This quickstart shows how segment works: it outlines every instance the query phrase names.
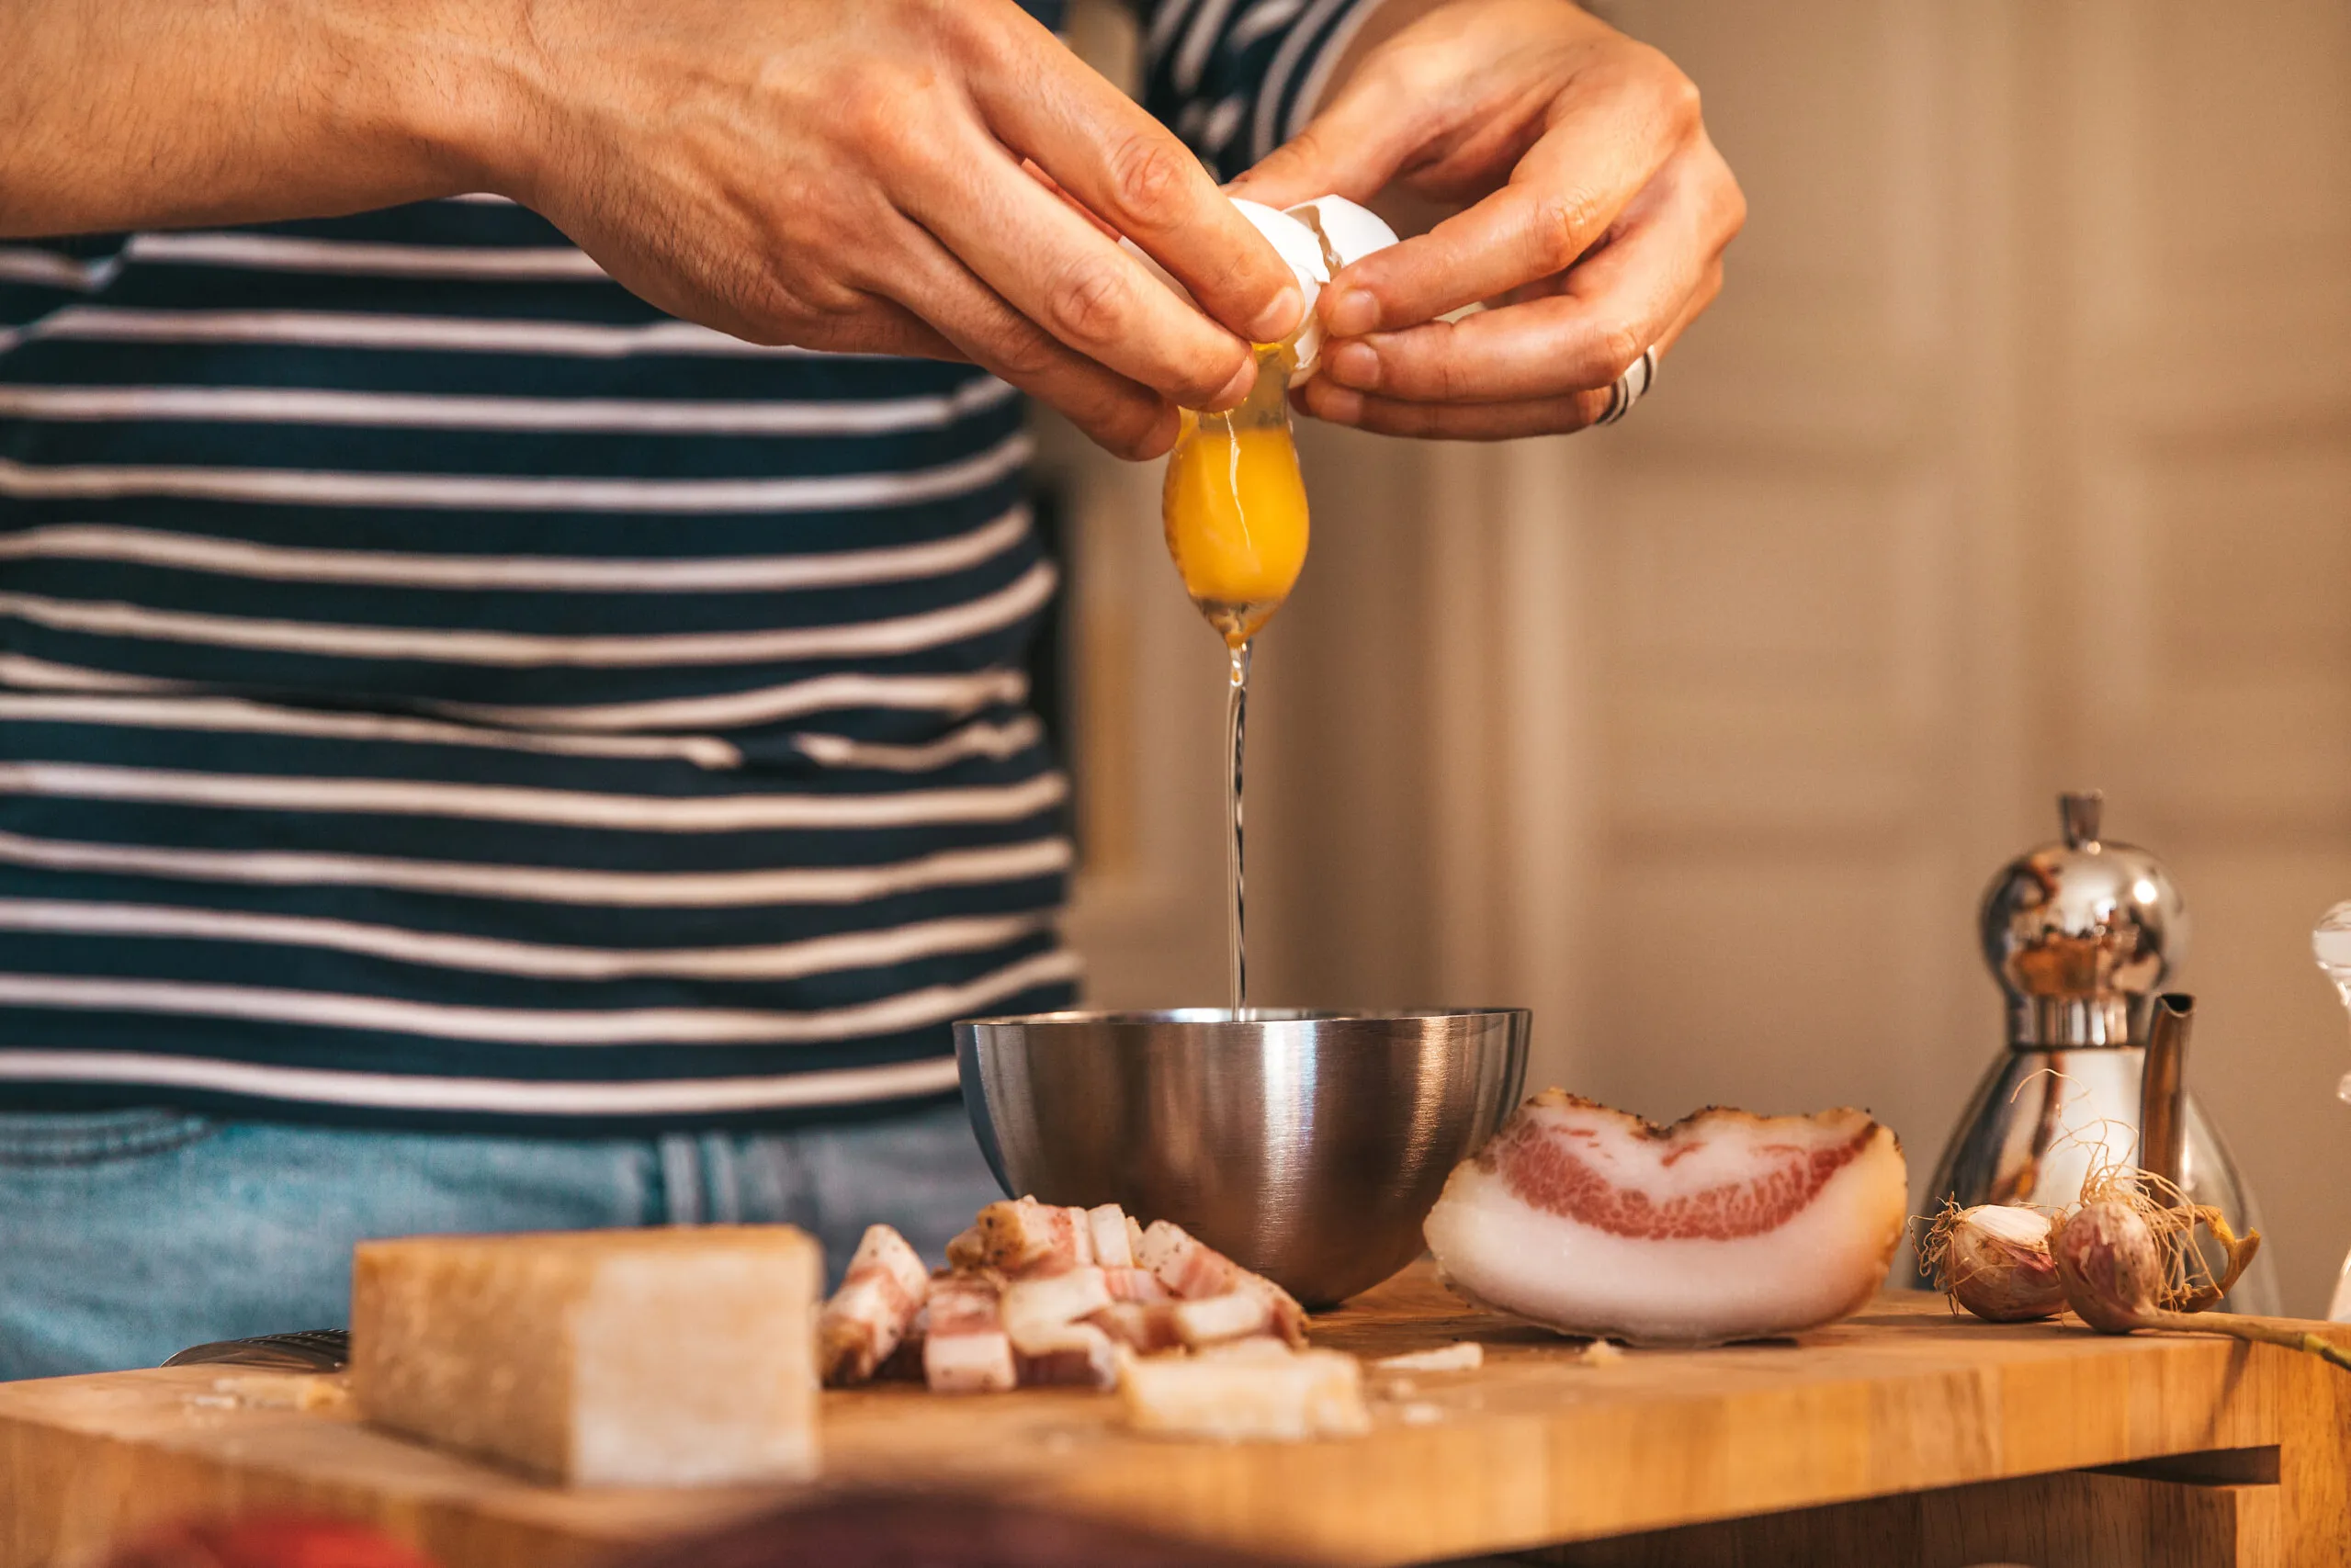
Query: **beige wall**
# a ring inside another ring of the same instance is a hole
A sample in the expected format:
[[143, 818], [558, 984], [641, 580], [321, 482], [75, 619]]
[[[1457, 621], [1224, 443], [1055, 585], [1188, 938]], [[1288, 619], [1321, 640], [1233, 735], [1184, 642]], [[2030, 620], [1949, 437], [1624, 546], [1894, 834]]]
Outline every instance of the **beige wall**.
[[[2104, 786], [2111, 830], [2171, 860], [2198, 923], [2184, 985], [2202, 998], [2192, 1071], [2262, 1194], [2289, 1309], [2320, 1312], [2351, 1233], [2351, 1110], [2334, 1100], [2351, 1031], [2307, 956], [2311, 919], [2351, 889], [2351, 14], [2339, 0], [2072, 0], [2061, 5], [1660, 0], [1611, 9], [1690, 69], [1753, 207], [1723, 301], [1668, 363], [1656, 397], [1614, 432], [1508, 448], [1416, 448], [1320, 430], [1307, 443], [1317, 542], [1301, 593], [1262, 640], [1250, 823], [1259, 996], [1337, 1007], [1502, 998], [1538, 1008], [1538, 1076], [1663, 1117], [1713, 1100], [1776, 1110], [1864, 1102], [1904, 1134], [1921, 1181], [1970, 1084], [1999, 1046], [1996, 998], [1972, 950], [1974, 900], [2002, 859], [2052, 832], [2058, 788]], [[1154, 474], [1116, 472], [1057, 442], [1084, 495], [1078, 564], [1094, 845], [1074, 926], [1104, 1001], [1206, 1001], [1219, 996], [1215, 733], [1219, 654], [1158, 555]]]

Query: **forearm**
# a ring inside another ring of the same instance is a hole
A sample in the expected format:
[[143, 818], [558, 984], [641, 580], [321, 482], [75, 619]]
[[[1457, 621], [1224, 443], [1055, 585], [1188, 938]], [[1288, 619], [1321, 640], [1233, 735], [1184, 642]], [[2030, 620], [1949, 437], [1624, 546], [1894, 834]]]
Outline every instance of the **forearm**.
[[487, 178], [475, 150], [491, 144], [509, 23], [504, 0], [0, 0], [0, 238], [317, 216], [371, 209], [477, 187]]

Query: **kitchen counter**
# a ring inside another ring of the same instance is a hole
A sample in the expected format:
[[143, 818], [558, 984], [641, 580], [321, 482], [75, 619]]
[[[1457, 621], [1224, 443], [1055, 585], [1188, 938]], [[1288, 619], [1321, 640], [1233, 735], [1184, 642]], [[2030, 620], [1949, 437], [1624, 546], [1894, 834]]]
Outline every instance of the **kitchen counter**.
[[[1338, 1562], [1385, 1564], [1546, 1548], [1542, 1562], [1575, 1565], [2029, 1562], [2042, 1568], [2108, 1563], [2185, 1568], [2351, 1562], [2351, 1377], [2310, 1357], [2205, 1336], [2103, 1337], [2073, 1325], [1993, 1325], [1951, 1316], [1938, 1297], [1889, 1292], [1858, 1319], [1791, 1341], [1695, 1351], [1633, 1351], [1611, 1364], [1587, 1364], [1577, 1345], [1464, 1306], [1436, 1285], [1425, 1263], [1315, 1323], [1317, 1342], [1374, 1357], [1474, 1339], [1487, 1352], [1477, 1371], [1372, 1376], [1375, 1430], [1361, 1438], [1287, 1446], [1152, 1441], [1120, 1430], [1116, 1399], [1064, 1390], [949, 1399], [895, 1385], [825, 1395], [826, 1484], [985, 1488], [1200, 1537]], [[156, 1518], [244, 1506], [293, 1506], [378, 1521], [456, 1568], [550, 1567], [602, 1562], [629, 1543], [720, 1523], [787, 1499], [784, 1492], [563, 1492], [367, 1429], [342, 1414], [249, 1406], [213, 1391], [222, 1369], [198, 1367], [0, 1384], [0, 1568], [50, 1564]]]

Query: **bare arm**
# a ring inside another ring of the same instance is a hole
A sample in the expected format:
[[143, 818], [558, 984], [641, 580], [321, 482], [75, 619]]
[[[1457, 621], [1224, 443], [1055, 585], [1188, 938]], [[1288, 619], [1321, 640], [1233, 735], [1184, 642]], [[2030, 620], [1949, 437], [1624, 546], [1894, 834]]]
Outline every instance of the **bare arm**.
[[337, 214], [480, 187], [488, 175], [470, 152], [492, 140], [483, 81], [495, 74], [493, 35], [480, 15], [423, 0], [393, 5], [339, 0], [276, 5], [242, 0], [0, 0], [0, 236], [17, 237]]
[[[0, 236], [321, 216], [480, 188], [509, 195], [549, 217], [619, 280], [661, 308], [758, 342], [971, 359], [1057, 405], [1106, 446], [1136, 457], [1164, 450], [1175, 433], [1174, 405], [1229, 407], [1254, 378], [1247, 340], [1280, 337], [1296, 321], [1300, 299], [1288, 271], [1178, 141], [1005, 0], [0, 0]], [[1214, 321], [1192, 311], [1019, 166], [1027, 157], [1189, 285]]]

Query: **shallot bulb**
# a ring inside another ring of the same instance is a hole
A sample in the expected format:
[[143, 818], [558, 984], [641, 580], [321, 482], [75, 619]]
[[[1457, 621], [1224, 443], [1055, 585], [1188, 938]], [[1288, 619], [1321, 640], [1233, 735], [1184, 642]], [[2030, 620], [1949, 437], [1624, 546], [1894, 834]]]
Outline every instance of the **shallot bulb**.
[[[2214, 1333], [2310, 1353], [2351, 1371], [2351, 1354], [2314, 1334], [2247, 1318], [2196, 1315], [2222, 1296], [2250, 1261], [2261, 1239], [2257, 1231], [2237, 1238], [2217, 1210], [2166, 1202], [2177, 1191], [2146, 1180], [2142, 1172], [2094, 1176], [2081, 1202], [2056, 1222], [2049, 1247], [2070, 1306], [2094, 1329], [2116, 1335], [2144, 1329]], [[2198, 1222], [2208, 1225], [2228, 1257], [2219, 1278], [2188, 1278], [2188, 1234]]]
[[2160, 1313], [2168, 1273], [2165, 1246], [2137, 1203], [2120, 1195], [2090, 1198], [2065, 1215], [2055, 1230], [2049, 1246], [2066, 1299], [2086, 1324], [2104, 1333], [2124, 1333], [2151, 1325], [2148, 1320]]
[[2030, 1208], [1988, 1204], [1961, 1209], [1948, 1207], [1932, 1227], [1926, 1251], [1940, 1287], [1953, 1302], [1979, 1318], [1995, 1322], [2021, 1322], [2048, 1317], [2063, 1309], [2067, 1299], [2049, 1247], [2052, 1222], [2047, 1215]]

